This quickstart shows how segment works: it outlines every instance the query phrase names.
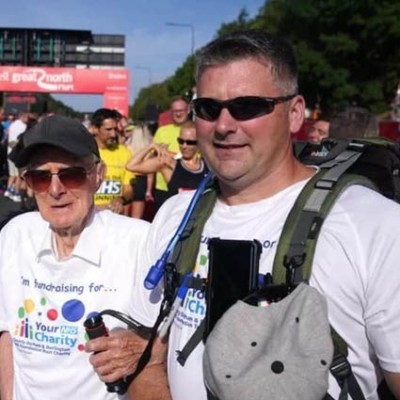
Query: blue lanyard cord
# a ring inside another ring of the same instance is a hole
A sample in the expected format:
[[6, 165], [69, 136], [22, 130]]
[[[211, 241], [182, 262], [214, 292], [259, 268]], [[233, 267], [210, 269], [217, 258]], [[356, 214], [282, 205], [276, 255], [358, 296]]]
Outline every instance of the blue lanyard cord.
[[163, 254], [150, 269], [145, 279], [144, 283], [145, 289], [151, 290], [156, 287], [162, 278], [165, 272], [165, 268], [168, 262], [170, 256], [173, 252], [177, 243], [180, 240], [185, 229], [201, 196], [205, 190], [208, 184], [212, 179], [214, 175], [211, 170], [203, 179], [196, 190], [195, 194], [193, 196], [181, 222]]

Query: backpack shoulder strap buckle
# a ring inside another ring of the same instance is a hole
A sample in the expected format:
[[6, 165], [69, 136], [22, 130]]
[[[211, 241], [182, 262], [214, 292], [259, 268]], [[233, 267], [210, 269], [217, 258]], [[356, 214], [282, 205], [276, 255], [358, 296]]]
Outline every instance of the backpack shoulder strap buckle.
[[291, 268], [297, 268], [303, 265], [306, 255], [304, 251], [302, 254], [298, 254], [292, 255], [291, 256], [285, 255], [283, 261], [284, 266], [288, 269]]
[[304, 263], [306, 256], [306, 252], [301, 253], [293, 254], [289, 256], [285, 255], [283, 260], [283, 264], [286, 269], [286, 285], [291, 288], [293, 288], [299, 283], [303, 281], [303, 271], [302, 266]]
[[350, 374], [351, 376], [351, 367], [346, 357], [342, 354], [338, 352], [335, 352], [330, 368], [330, 370], [332, 374], [338, 382], [343, 382]]
[[[340, 400], [350, 398], [354, 400], [365, 400], [365, 397], [354, 375], [350, 364], [346, 356], [339, 351], [335, 350], [333, 359], [330, 367], [330, 371], [340, 387], [341, 391], [339, 397]], [[337, 343], [334, 343], [336, 348]]]

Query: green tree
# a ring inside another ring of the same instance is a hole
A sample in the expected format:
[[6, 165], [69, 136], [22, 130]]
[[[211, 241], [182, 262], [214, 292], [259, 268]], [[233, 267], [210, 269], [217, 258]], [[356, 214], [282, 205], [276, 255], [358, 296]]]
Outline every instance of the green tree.
[[160, 112], [167, 110], [170, 106], [170, 102], [171, 98], [177, 95], [185, 95], [194, 85], [194, 56], [190, 55], [185, 61], [184, 64], [175, 71], [174, 75], [160, 83], [141, 89], [135, 102], [130, 108], [129, 114], [134, 120], [141, 119], [145, 119], [145, 111], [148, 104], [156, 105]]
[[169, 99], [169, 95], [167, 90], [167, 86], [164, 82], [162, 83], [158, 83], [141, 89], [135, 102], [133, 106], [129, 107], [129, 116], [134, 120], [145, 120], [146, 110], [148, 106], [155, 106], [159, 110], [164, 110], [168, 108]]
[[[236, 20], [222, 25], [215, 36], [234, 30], [252, 27], [262, 29], [285, 37], [293, 43], [296, 49], [299, 63], [299, 79], [300, 91], [305, 96], [308, 106], [312, 109], [318, 102], [324, 111], [332, 111], [350, 104], [355, 104], [369, 108], [377, 114], [388, 110], [393, 99], [400, 80], [399, 66], [400, 62], [400, 0], [267, 0], [254, 18], [250, 19], [245, 9], [241, 10]], [[183, 93], [193, 85], [194, 58], [190, 56], [174, 75], [161, 84], [167, 86], [166, 93], [170, 96]]]
[[400, 61], [400, 23], [398, 19], [400, 12], [400, 0], [355, 0], [344, 2], [340, 0], [271, 0], [266, 3], [260, 15], [256, 18], [258, 26], [285, 36], [296, 46], [299, 62], [299, 77], [300, 87], [310, 106], [314, 106], [318, 101], [323, 109], [333, 110], [348, 104], [356, 104], [370, 108], [377, 113], [387, 110], [400, 80], [398, 65]]
[[249, 15], [246, 9], [244, 7], [240, 12], [236, 20], [228, 23], [223, 23], [217, 33], [217, 37], [218, 36], [237, 30], [249, 28], [251, 25], [251, 20], [249, 19]]
[[194, 76], [194, 67], [195, 63], [194, 56], [190, 55], [186, 60], [182, 66], [177, 69], [173, 77], [167, 81], [167, 87], [170, 98], [177, 95], [184, 95], [193, 87], [195, 83]]

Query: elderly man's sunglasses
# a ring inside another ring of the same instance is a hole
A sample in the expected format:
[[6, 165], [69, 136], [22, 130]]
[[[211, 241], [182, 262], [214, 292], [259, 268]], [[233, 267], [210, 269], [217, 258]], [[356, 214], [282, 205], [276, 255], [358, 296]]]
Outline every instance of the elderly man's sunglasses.
[[223, 101], [210, 98], [198, 98], [191, 101], [192, 107], [196, 116], [207, 121], [216, 121], [218, 118], [223, 108], [227, 108], [232, 117], [240, 121], [248, 120], [272, 113], [276, 104], [285, 102], [290, 100], [296, 96], [295, 94], [287, 96], [279, 97], [269, 97], [247, 96], [239, 97]]
[[73, 189], [77, 188], [81, 186], [85, 183], [87, 179], [87, 175], [92, 172], [96, 165], [94, 165], [88, 170], [83, 167], [77, 166], [60, 169], [57, 173], [52, 173], [47, 170], [32, 169], [27, 171], [23, 174], [23, 178], [26, 182], [29, 187], [35, 191], [39, 192], [46, 191], [50, 186], [53, 175], [57, 175], [59, 179], [64, 186], [69, 189]]

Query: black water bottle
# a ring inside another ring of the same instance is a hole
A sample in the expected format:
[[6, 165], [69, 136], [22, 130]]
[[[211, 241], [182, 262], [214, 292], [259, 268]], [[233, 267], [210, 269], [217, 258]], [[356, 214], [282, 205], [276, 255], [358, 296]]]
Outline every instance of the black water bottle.
[[[104, 336], [108, 336], [107, 330], [102, 318], [101, 315], [98, 314], [89, 318], [84, 322], [84, 326], [88, 335], [90, 339], [92, 339]], [[114, 392], [118, 394], [122, 394], [126, 393], [127, 389], [126, 382], [122, 379], [111, 383], [106, 383], [108, 393], [109, 392]]]

